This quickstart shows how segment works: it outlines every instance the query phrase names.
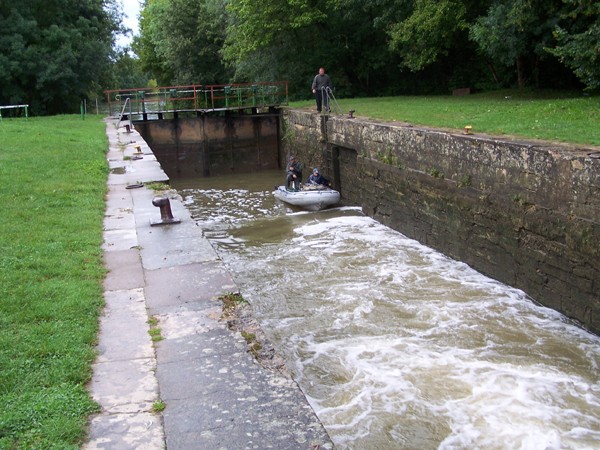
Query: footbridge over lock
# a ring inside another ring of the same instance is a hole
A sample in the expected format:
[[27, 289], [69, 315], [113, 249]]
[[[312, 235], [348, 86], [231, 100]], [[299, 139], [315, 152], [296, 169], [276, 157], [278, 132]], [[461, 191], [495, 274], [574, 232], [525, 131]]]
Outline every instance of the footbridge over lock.
[[166, 172], [172, 176], [184, 177], [207, 176], [229, 173], [256, 171], [279, 168], [279, 149], [281, 140], [280, 123], [280, 108], [288, 104], [288, 82], [257, 82], [253, 83], [217, 85], [194, 85], [114, 90], [105, 91], [110, 115], [119, 119], [117, 125], [136, 129], [152, 149]]

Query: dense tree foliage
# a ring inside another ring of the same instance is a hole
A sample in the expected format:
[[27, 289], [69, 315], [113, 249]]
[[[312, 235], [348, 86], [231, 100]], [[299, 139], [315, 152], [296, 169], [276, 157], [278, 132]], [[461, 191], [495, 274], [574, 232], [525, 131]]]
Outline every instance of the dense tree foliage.
[[555, 28], [554, 34], [559, 44], [549, 51], [559, 57], [589, 89], [600, 89], [600, 3], [596, 0], [563, 0], [568, 7], [563, 11], [561, 25]]
[[435, 62], [443, 55], [447, 55], [449, 50], [455, 43], [455, 36], [468, 27], [465, 20], [466, 10], [464, 3], [459, 0], [416, 0], [411, 12], [404, 20], [394, 23], [390, 28], [390, 46], [402, 56], [402, 65], [416, 71], [424, 68]]
[[159, 84], [166, 85], [199, 83], [200, 81], [204, 84], [227, 83], [231, 75], [225, 66], [221, 57], [221, 50], [225, 39], [226, 21], [225, 0], [148, 0], [141, 14], [140, 23], [140, 36], [134, 40], [133, 48], [140, 57], [145, 70], [152, 71]]
[[292, 98], [309, 98], [311, 79], [323, 65], [334, 80], [337, 95], [343, 96], [447, 93], [457, 87], [469, 87], [480, 90], [519, 86], [599, 89], [600, 85], [600, 3], [596, 0], [160, 0], [141, 0], [140, 34], [131, 46], [137, 55], [113, 47], [116, 34], [123, 32], [119, 0], [0, 0], [0, 103], [29, 103], [36, 112], [63, 112], [73, 110], [83, 97], [102, 90], [143, 85], [151, 78], [163, 85], [289, 80]]
[[264, 78], [289, 79], [294, 81], [295, 75], [306, 71], [300, 65], [315, 58], [315, 53], [319, 53], [319, 46], [329, 46], [329, 42], [321, 41], [318, 29], [326, 26], [328, 1], [306, 0], [298, 0], [290, 2], [265, 2], [261, 0], [241, 0], [228, 3], [229, 23], [226, 42], [223, 52], [224, 59], [235, 69], [235, 79], [240, 81]]
[[107, 74], [107, 78], [104, 79], [103, 89], [123, 89], [145, 87], [149, 82], [149, 78], [146, 72], [142, 69], [140, 59], [131, 54], [130, 48], [117, 49], [116, 57], [112, 65], [111, 69]]
[[14, 1], [0, 0], [0, 104], [28, 103], [34, 113], [57, 113], [77, 111], [80, 103], [92, 90], [99, 87], [110, 65], [115, 34], [121, 30], [121, 14], [116, 0], [24, 0]]
[[453, 88], [469, 86], [480, 89], [530, 85], [540, 87], [580, 87], [573, 76], [573, 71], [589, 89], [597, 87], [599, 39], [599, 2], [590, 0], [375, 0], [367, 2], [352, 0], [230, 0], [228, 6], [229, 22], [223, 55], [225, 60], [235, 68], [237, 80], [274, 78], [291, 80], [293, 86], [302, 84], [301, 90], [320, 65], [328, 66], [337, 86], [343, 93], [375, 95], [422, 92], [447, 92]]
[[[526, 63], [531, 67], [539, 67], [539, 60], [551, 58], [550, 54], [545, 49], [554, 43], [553, 32], [559, 20], [558, 13], [562, 0], [496, 0], [489, 9], [486, 15], [479, 17], [470, 28], [470, 36], [478, 44], [479, 50], [490, 59], [506, 67], [516, 66], [518, 87], [525, 87], [527, 74]], [[532, 73], [533, 77], [537, 77], [538, 73]]]
[[230, 18], [223, 55], [226, 61], [235, 68], [236, 80], [275, 79], [285, 79], [290, 81], [292, 95], [309, 96], [312, 79], [322, 65], [333, 76], [336, 90], [340, 95], [372, 95], [391, 94], [398, 91], [399, 80], [398, 73], [400, 59], [389, 47], [386, 29], [393, 18], [396, 0], [379, 0], [368, 2], [360, 0], [298, 0], [286, 2], [265, 2], [261, 0], [235, 0], [228, 3]]

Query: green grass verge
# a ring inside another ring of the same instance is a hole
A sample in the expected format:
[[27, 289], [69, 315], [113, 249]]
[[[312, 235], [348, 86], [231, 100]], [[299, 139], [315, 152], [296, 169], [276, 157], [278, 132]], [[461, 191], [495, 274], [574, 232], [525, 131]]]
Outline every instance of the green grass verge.
[[[417, 96], [369, 98], [337, 99], [344, 115], [353, 108], [356, 116], [377, 119], [384, 121], [396, 121], [419, 125], [462, 131], [466, 125], [472, 125], [474, 133], [484, 133], [494, 135], [504, 135], [588, 145], [600, 145], [600, 96], [584, 96], [580, 93], [530, 90], [505, 90], [461, 96]], [[292, 102], [291, 107], [309, 107], [314, 109], [314, 101]]]
[[100, 313], [103, 302], [102, 226], [108, 169], [106, 160], [107, 142], [104, 123], [95, 117], [83, 120], [78, 116], [59, 116], [46, 118], [14, 119], [0, 121], [0, 205], [0, 285], [2, 289], [0, 299], [0, 449], [77, 448], [83, 439], [88, 416], [99, 408], [88, 395], [85, 385], [90, 379]]

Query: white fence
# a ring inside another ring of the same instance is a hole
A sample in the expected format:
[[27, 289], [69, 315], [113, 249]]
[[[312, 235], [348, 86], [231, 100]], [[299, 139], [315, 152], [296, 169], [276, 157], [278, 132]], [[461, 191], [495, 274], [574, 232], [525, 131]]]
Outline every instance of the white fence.
[[2, 120], [2, 110], [7, 109], [16, 109], [23, 108], [25, 112], [25, 117], [27, 120], [28, 116], [28, 109], [29, 105], [9, 105], [5, 106], [0, 106], [0, 120]]

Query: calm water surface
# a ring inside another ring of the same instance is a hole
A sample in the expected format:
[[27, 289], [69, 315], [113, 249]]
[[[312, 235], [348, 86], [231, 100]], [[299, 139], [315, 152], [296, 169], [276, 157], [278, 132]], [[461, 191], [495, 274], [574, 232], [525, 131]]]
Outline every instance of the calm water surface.
[[290, 209], [272, 198], [272, 188], [283, 180], [280, 172], [173, 182], [196, 220], [231, 271], [245, 298], [251, 302], [258, 318], [281, 354], [339, 449], [600, 449], [600, 338], [581, 330], [552, 310], [534, 304], [523, 293], [491, 279], [364, 216], [358, 208], [348, 207], [308, 213]]

